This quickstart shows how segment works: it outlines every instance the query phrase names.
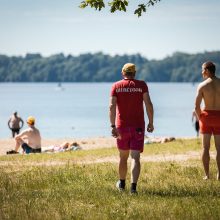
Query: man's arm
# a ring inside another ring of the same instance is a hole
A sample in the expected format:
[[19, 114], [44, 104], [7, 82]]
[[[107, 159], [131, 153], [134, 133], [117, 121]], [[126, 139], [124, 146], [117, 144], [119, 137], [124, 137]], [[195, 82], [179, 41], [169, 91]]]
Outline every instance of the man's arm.
[[21, 124], [20, 130], [23, 126], [24, 124], [24, 121], [21, 119], [23, 118], [20, 118]]
[[29, 132], [26, 131], [24, 131], [19, 134], [15, 136], [15, 144], [16, 142], [15, 146], [15, 150], [17, 153], [19, 149], [23, 142], [23, 139], [22, 138]]
[[113, 137], [117, 138], [118, 136], [117, 128], [115, 126], [116, 115], [116, 111], [117, 97], [113, 96], [110, 97], [109, 113], [109, 117], [112, 129], [112, 133], [111, 131]]
[[203, 97], [202, 91], [202, 87], [200, 85], [197, 90], [197, 92], [195, 100], [195, 112], [197, 116], [198, 120], [199, 118], [199, 117], [201, 113], [201, 107], [200, 107]]
[[195, 109], [192, 113], [192, 123], [194, 121], [195, 111]]
[[27, 135], [28, 132], [26, 131], [24, 131], [19, 134], [15, 136], [15, 140], [18, 141], [18, 140], [22, 140], [22, 136], [23, 138], [26, 134]]
[[149, 93], [147, 93], [147, 92], [143, 94], [143, 98], [147, 114], [149, 122], [147, 127], [147, 131], [149, 132], [153, 132], [154, 128], [153, 124], [153, 120], [154, 112], [153, 105], [150, 98]]
[[8, 121], [8, 125], [9, 129], [11, 129], [10, 125], [11, 119], [11, 117]]

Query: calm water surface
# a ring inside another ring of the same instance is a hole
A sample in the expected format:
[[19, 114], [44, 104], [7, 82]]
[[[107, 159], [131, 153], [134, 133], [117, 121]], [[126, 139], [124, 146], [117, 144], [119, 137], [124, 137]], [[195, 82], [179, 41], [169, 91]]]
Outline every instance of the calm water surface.
[[[61, 88], [53, 83], [0, 83], [0, 138], [9, 138], [11, 134], [8, 128], [7, 123], [10, 115], [16, 110], [20, 116], [25, 119], [30, 115], [36, 116], [36, 126], [41, 130], [42, 138], [89, 137], [93, 137], [110, 136], [110, 132], [108, 114], [108, 108], [111, 83], [63, 83]], [[154, 136], [164, 136], [187, 137], [195, 136], [195, 131], [191, 121], [192, 111], [194, 104], [196, 85], [189, 83], [148, 83], [149, 88], [152, 101], [154, 105], [155, 113], [155, 129]]]

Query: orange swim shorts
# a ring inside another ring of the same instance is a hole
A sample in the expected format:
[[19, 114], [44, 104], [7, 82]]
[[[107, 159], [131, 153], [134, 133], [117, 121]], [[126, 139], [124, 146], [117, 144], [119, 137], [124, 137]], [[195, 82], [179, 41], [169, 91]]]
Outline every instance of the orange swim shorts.
[[200, 133], [203, 134], [209, 134], [220, 135], [220, 111], [216, 110], [205, 110], [201, 112], [199, 121], [200, 129]]

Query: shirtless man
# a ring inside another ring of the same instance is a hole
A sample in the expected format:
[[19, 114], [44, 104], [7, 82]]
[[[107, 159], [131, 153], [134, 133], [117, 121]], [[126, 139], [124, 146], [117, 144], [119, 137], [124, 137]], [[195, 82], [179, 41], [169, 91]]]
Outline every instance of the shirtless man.
[[27, 119], [27, 124], [29, 128], [25, 130], [15, 137], [16, 144], [15, 148], [15, 152], [18, 152], [18, 150], [20, 146], [22, 147], [24, 152], [28, 154], [31, 153], [40, 153], [41, 151], [41, 138], [39, 130], [35, 127], [35, 118], [31, 116], [30, 115]]
[[[24, 122], [18, 115], [17, 117], [17, 112], [14, 112], [12, 116], [9, 118], [8, 122], [8, 126], [9, 128], [12, 132], [12, 136], [14, 139], [15, 135], [15, 134], [19, 134], [20, 129], [23, 127], [24, 123]], [[20, 125], [21, 122], [21, 127]]]
[[[200, 83], [198, 87], [197, 92], [195, 103], [195, 110], [197, 115], [199, 119], [200, 128], [200, 132], [202, 135], [202, 144], [203, 148], [202, 157], [203, 166], [204, 166], [205, 175], [204, 179], [209, 179], [209, 169], [210, 155], [209, 153], [211, 136], [213, 133], [214, 137], [215, 145], [217, 152], [216, 158], [218, 171], [217, 175], [217, 179], [220, 180], [220, 79], [216, 77], [215, 72], [215, 67], [214, 63], [210, 62], [205, 62], [202, 66], [202, 75], [205, 80], [201, 83]], [[200, 106], [203, 99], [204, 103], [204, 108], [202, 111]]]

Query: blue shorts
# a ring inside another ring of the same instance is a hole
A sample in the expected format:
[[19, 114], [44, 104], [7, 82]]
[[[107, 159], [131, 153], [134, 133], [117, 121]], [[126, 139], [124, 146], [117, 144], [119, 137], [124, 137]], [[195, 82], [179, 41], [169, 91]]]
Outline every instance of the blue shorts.
[[24, 143], [20, 146], [22, 146], [22, 148], [26, 154], [33, 153], [41, 153], [41, 148], [35, 149], [31, 148], [27, 143]]

